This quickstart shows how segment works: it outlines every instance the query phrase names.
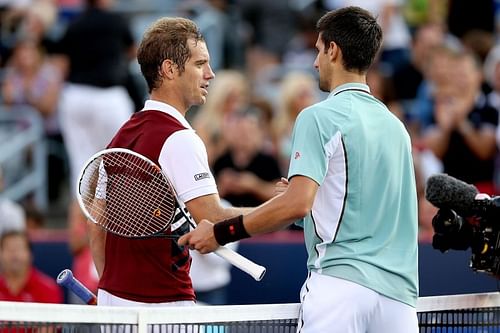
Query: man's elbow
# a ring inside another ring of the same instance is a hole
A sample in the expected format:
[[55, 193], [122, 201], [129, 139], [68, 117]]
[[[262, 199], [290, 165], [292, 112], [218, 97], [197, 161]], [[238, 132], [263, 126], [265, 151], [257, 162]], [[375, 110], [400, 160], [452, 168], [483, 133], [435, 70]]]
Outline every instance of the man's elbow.
[[295, 204], [291, 205], [289, 212], [290, 212], [290, 218], [296, 220], [304, 218], [311, 211], [312, 207], [308, 203], [304, 202], [296, 202]]

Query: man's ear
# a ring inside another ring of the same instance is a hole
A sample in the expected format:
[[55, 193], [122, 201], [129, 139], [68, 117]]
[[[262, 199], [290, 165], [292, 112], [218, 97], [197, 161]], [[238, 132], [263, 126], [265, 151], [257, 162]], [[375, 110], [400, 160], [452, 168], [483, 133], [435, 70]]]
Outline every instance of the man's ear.
[[335, 62], [338, 60], [341, 53], [340, 49], [336, 43], [332, 41], [333, 42], [330, 42], [328, 50], [328, 54], [330, 58], [331, 62]]
[[167, 59], [165, 59], [162, 63], [160, 67], [160, 73], [162, 77], [169, 79], [173, 79], [176, 71], [177, 71], [177, 67], [176, 66], [171, 60]]

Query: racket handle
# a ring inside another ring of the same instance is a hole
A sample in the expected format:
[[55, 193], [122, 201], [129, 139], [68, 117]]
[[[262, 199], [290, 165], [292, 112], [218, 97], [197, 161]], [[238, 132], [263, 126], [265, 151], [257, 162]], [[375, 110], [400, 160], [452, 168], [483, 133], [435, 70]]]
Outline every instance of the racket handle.
[[230, 263], [234, 266], [240, 269], [251, 276], [257, 281], [261, 281], [264, 276], [266, 272], [266, 268], [255, 263], [234, 251], [227, 248], [222, 246], [213, 252]]
[[58, 274], [57, 281], [58, 284], [65, 287], [79, 297], [84, 302], [89, 305], [97, 305], [97, 298], [95, 294], [94, 294], [78, 280], [74, 277], [72, 271], [68, 269], [65, 269]]

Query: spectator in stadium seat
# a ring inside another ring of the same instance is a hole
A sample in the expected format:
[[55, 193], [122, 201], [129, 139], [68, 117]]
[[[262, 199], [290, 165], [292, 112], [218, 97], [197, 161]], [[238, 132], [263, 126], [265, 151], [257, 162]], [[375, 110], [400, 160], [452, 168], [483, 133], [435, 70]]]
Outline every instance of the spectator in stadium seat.
[[214, 161], [227, 149], [228, 141], [225, 133], [230, 132], [237, 112], [244, 110], [248, 107], [250, 98], [250, 85], [247, 79], [242, 72], [235, 70], [224, 70], [218, 72], [209, 88], [210, 93], [210, 97], [204, 105], [200, 106], [192, 121], [193, 127], [204, 143], [206, 147], [210, 166], [212, 166]]
[[406, 121], [415, 121], [411, 117], [412, 105], [417, 96], [418, 90], [421, 83], [424, 78], [424, 68], [427, 60], [433, 48], [444, 44], [444, 31], [442, 26], [438, 24], [427, 24], [418, 27], [412, 36], [410, 61], [395, 71], [391, 78], [393, 83], [395, 99], [399, 101], [403, 107], [404, 115]]
[[291, 71], [284, 76], [280, 84], [278, 103], [275, 116], [273, 117], [271, 125], [271, 130], [277, 157], [282, 171], [286, 172], [288, 169], [291, 144], [291, 137], [293, 126], [298, 115], [302, 109], [311, 105], [319, 99], [319, 92], [315, 77], [307, 72], [301, 71]]
[[264, 129], [262, 117], [258, 108], [252, 108], [236, 115], [233, 126], [228, 134], [228, 149], [214, 163], [213, 170], [220, 196], [236, 207], [243, 207], [256, 206], [271, 198], [275, 193], [275, 184], [282, 176], [278, 161], [274, 156], [264, 151]]
[[[60, 72], [57, 67], [49, 61], [42, 47], [36, 39], [26, 37], [25, 39], [20, 39], [13, 48], [13, 52], [5, 69], [5, 76], [1, 87], [4, 102], [12, 112], [16, 112], [16, 107], [25, 107], [32, 108], [42, 116], [46, 139], [50, 147], [62, 147], [63, 143], [57, 118], [57, 106], [63, 81]], [[48, 160], [48, 189], [49, 199], [54, 202], [59, 196], [61, 187], [64, 180], [65, 162], [65, 154], [56, 154], [54, 149], [49, 149]]]
[[1, 269], [0, 282], [0, 300], [5, 301], [35, 302], [44, 303], [63, 303], [63, 295], [62, 291], [53, 278], [46, 275], [33, 266], [33, 258], [31, 245], [27, 235], [24, 231], [9, 231], [0, 236], [0, 265]]
[[474, 184], [481, 192], [494, 195], [496, 191], [493, 179], [497, 151], [495, 134], [499, 119], [498, 111], [488, 103], [487, 99], [481, 88], [483, 79], [482, 66], [476, 56], [469, 52], [464, 52], [453, 56], [451, 65], [454, 69], [451, 74], [450, 80], [439, 85], [436, 89], [434, 106], [433, 123], [425, 132], [422, 139], [425, 146], [432, 150], [435, 156], [442, 160], [445, 173], [469, 183]]

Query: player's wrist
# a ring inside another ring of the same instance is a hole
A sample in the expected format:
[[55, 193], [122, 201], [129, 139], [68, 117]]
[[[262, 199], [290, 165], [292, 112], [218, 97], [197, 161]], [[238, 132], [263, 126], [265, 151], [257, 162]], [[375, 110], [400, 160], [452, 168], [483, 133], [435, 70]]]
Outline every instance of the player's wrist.
[[241, 215], [219, 222], [214, 225], [214, 236], [218, 244], [223, 245], [240, 240], [246, 238], [250, 237], [244, 226], [243, 221], [243, 215]]

